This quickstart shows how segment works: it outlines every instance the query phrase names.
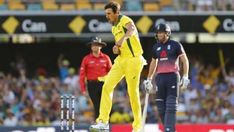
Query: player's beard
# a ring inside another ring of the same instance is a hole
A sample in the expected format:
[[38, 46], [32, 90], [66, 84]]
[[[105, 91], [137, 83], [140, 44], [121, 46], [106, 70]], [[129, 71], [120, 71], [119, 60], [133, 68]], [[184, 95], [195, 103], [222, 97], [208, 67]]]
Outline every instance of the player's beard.
[[113, 25], [114, 25], [114, 22], [112, 21], [108, 18], [107, 17], [108, 22]]

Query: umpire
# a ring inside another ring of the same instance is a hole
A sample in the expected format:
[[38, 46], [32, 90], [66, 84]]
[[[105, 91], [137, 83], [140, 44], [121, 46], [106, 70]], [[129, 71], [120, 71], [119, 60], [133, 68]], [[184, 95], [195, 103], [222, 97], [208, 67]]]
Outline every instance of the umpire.
[[102, 91], [103, 79], [105, 76], [109, 71], [112, 66], [112, 63], [108, 55], [105, 54], [100, 50], [107, 45], [105, 42], [102, 42], [101, 38], [97, 37], [94, 37], [91, 42], [90, 41], [87, 45], [89, 48], [90, 46], [91, 52], [83, 58], [82, 63], [80, 69], [80, 79], [79, 81], [81, 89], [81, 93], [84, 95], [86, 95], [86, 85], [87, 83], [88, 93], [89, 95], [93, 104], [95, 112], [95, 118], [97, 118], [99, 114], [100, 101], [101, 99]]
[[[187, 87], [189, 83], [188, 75], [189, 65], [187, 56], [182, 45], [178, 42], [170, 39], [171, 31], [170, 27], [166, 24], [160, 24], [156, 26], [156, 36], [157, 40], [156, 44], [154, 44], [152, 52], [153, 54], [152, 60], [149, 68], [148, 79], [144, 81], [145, 89], [146, 87], [146, 92], [150, 92], [152, 85], [151, 81], [153, 77], [155, 70], [156, 72], [156, 76], [155, 80], [156, 84], [156, 102], [158, 109], [159, 115], [164, 125], [164, 132], [175, 132], [176, 116], [176, 109], [178, 101], [178, 95], [179, 87], [183, 88], [182, 89]], [[181, 61], [183, 69], [181, 81], [179, 74], [179, 61]]]

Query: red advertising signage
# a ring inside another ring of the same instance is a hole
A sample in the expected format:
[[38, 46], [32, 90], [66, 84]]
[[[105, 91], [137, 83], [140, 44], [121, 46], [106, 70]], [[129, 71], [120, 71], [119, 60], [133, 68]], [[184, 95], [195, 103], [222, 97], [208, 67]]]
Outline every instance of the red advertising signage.
[[[218, 124], [178, 124], [176, 127], [177, 132], [234, 132], [234, 125]], [[131, 125], [127, 124], [129, 125], [112, 125], [112, 132], [119, 132], [121, 129], [121, 132], [131, 132], [132, 130], [132, 129]], [[162, 129], [162, 125], [152, 124], [147, 124], [145, 127], [145, 132], [163, 132]]]
[[183, 125], [179, 125], [175, 126], [177, 127], [177, 132], [234, 132], [234, 125], [217, 124], [195, 124], [197, 125], [193, 124], [185, 124]]

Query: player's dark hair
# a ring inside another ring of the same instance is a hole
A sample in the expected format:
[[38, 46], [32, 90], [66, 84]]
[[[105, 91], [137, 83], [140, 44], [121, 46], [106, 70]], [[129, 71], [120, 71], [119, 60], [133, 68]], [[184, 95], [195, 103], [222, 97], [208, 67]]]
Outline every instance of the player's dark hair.
[[109, 2], [109, 3], [105, 5], [104, 9], [107, 10], [105, 9], [111, 8], [114, 13], [115, 13], [120, 10], [120, 4], [116, 2], [113, 1]]

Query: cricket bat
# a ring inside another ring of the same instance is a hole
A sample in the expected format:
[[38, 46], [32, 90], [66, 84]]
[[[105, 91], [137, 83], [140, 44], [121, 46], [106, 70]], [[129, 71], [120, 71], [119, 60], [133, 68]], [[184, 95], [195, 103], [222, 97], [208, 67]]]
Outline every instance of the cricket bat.
[[145, 105], [144, 106], [142, 120], [142, 132], [144, 132], [144, 128], [146, 120], [147, 112], [148, 103], [149, 97], [149, 93], [146, 93], [145, 100], [145, 104], [144, 102]]

